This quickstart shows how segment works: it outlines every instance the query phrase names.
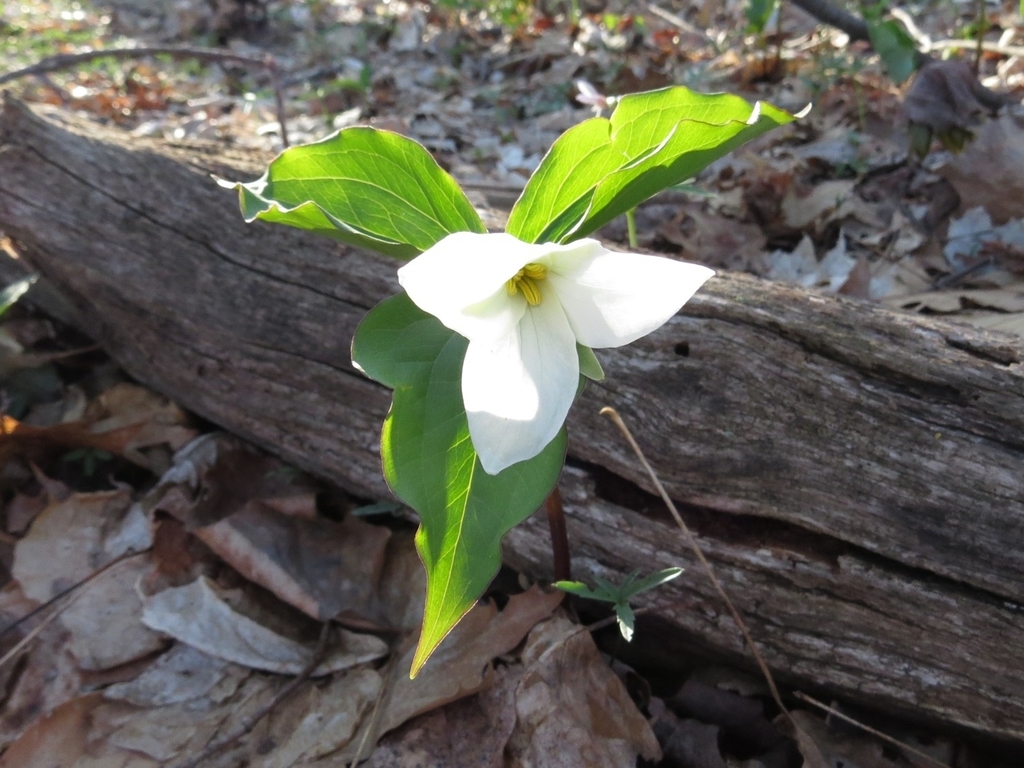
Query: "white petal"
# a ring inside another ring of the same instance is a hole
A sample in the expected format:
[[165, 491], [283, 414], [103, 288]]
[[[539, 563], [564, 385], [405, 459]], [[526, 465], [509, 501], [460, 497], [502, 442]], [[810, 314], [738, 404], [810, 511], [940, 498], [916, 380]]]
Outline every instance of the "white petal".
[[508, 296], [503, 286], [524, 265], [540, 257], [545, 251], [544, 247], [525, 243], [505, 233], [484, 234], [460, 232], [449, 235], [398, 270], [399, 281], [414, 303], [426, 312], [436, 317], [446, 326], [471, 340], [479, 338], [492, 339], [507, 334], [522, 315], [526, 305], [522, 295]]
[[609, 252], [593, 240], [581, 240], [550, 252], [543, 261], [548, 267], [548, 282], [555, 292], [576, 337], [581, 344], [594, 348], [605, 348], [625, 345], [653, 331], [670, 319], [714, 272], [703, 266], [649, 255]]
[[518, 325], [500, 342], [489, 344], [470, 341], [462, 371], [462, 389], [472, 441], [485, 471], [493, 475], [513, 464], [536, 456], [558, 433], [574, 399], [579, 380], [579, 367], [574, 336], [560, 307], [549, 290], [542, 284], [542, 302], [527, 309]]

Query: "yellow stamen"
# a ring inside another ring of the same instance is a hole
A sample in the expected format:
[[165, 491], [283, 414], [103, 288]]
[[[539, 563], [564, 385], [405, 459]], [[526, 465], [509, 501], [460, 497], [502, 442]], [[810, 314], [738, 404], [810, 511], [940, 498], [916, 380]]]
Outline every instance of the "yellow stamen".
[[506, 283], [506, 291], [509, 296], [513, 296], [520, 290], [530, 306], [537, 306], [541, 301], [541, 295], [538, 282], [546, 278], [546, 266], [535, 263], [529, 263], [522, 268], [510, 279]]

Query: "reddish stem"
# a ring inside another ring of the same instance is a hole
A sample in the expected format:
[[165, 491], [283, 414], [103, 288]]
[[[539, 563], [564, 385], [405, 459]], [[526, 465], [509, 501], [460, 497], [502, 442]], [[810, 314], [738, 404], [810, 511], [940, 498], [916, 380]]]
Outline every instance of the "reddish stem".
[[570, 555], [565, 518], [559, 489], [557, 485], [546, 500], [545, 505], [550, 530], [553, 560], [554, 581], [571, 580], [571, 572]]

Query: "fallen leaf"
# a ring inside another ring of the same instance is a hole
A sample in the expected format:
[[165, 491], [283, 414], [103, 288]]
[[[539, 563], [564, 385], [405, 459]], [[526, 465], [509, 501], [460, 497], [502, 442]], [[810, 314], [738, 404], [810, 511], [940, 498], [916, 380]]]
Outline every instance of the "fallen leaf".
[[343, 613], [357, 618], [376, 619], [379, 612], [374, 600], [390, 532], [387, 528], [370, 524], [353, 516], [347, 516], [341, 524], [322, 518], [315, 519], [287, 516], [257, 501], [252, 501], [229, 517], [211, 526], [194, 530], [195, 535], [249, 580], [261, 585], [286, 602], [310, 616], [320, 620], [332, 619]]
[[975, 138], [960, 153], [950, 156], [945, 164], [937, 168], [937, 173], [946, 178], [960, 196], [963, 208], [982, 206], [996, 223], [1003, 223], [1024, 216], [1024, 115], [1019, 107], [1009, 107], [996, 119], [988, 121], [974, 129]]
[[140, 557], [119, 563], [84, 586], [73, 603], [61, 613], [60, 620], [72, 635], [68, 647], [75, 657], [80, 668], [87, 671], [105, 670], [145, 657], [163, 648], [166, 644], [164, 638], [141, 623], [142, 602], [136, 590], [136, 584], [150, 569], [149, 561]]
[[58, 451], [86, 448], [104, 451], [119, 456], [159, 474], [166, 469], [167, 456], [148, 451], [160, 445], [176, 451], [196, 436], [196, 430], [186, 426], [186, 414], [161, 396], [132, 384], [118, 384], [87, 407], [82, 419], [44, 426], [21, 422], [4, 415], [1, 433], [5, 436], [0, 453], [0, 460], [19, 455], [40, 461]]
[[965, 309], [976, 308], [998, 309], [1004, 312], [1024, 312], [1024, 284], [1002, 288], [930, 291], [899, 297], [884, 303], [906, 309], [926, 310], [937, 313], [955, 313]]
[[[166, 589], [144, 599], [142, 622], [152, 629], [166, 634], [210, 655], [252, 668], [293, 675], [299, 674], [312, 658], [313, 648], [278, 634], [232, 608], [224, 599], [224, 595], [207, 577], [201, 577], [193, 583], [182, 587]], [[339, 629], [329, 655], [314, 671], [312, 676], [322, 676], [384, 656], [388, 651], [387, 643], [371, 635], [360, 635]]]
[[95, 693], [73, 699], [38, 718], [20, 738], [10, 746], [0, 759], [0, 768], [69, 768], [76, 765], [84, 757], [88, 739], [89, 718], [92, 712], [102, 701], [102, 694]]
[[560, 614], [536, 626], [529, 636], [521, 658], [526, 670], [516, 690], [517, 725], [507, 747], [515, 765], [542, 765], [552, 767], [616, 768], [634, 764], [638, 755], [655, 762], [661, 758], [661, 749], [649, 724], [633, 703], [621, 682], [602, 659], [590, 635]]
[[219, 703], [234, 694], [240, 684], [250, 672], [245, 668], [204, 653], [183, 643], [178, 643], [133, 680], [109, 686], [102, 693], [107, 700], [121, 701], [141, 707], [161, 707], [208, 697]]
[[728, 768], [719, 748], [719, 727], [692, 719], [681, 720], [668, 711], [660, 717], [654, 728], [663, 749], [665, 758], [688, 768]]
[[123, 525], [130, 522], [131, 497], [125, 489], [93, 493], [75, 494], [63, 501], [49, 505], [33, 522], [28, 532], [16, 545], [13, 573], [27, 596], [40, 602], [45, 602], [83, 580], [100, 567], [128, 551], [128, 547], [120, 546], [108, 547], [108, 540], [116, 537]]
[[379, 716], [371, 723], [364, 724], [359, 735], [341, 755], [348, 760], [354, 757], [357, 743], [364, 740], [364, 731], [370, 728], [363, 754], [371, 752], [381, 736], [416, 716], [478, 692], [492, 683], [493, 670], [489, 661], [514, 649], [537, 623], [551, 614], [565, 596], [561, 592], [544, 593], [536, 587], [513, 597], [500, 613], [492, 602], [478, 603], [448, 635], [414, 681], [407, 677], [415, 650], [415, 642], [408, 643], [404, 653], [395, 664], [395, 678], [380, 706]]
[[66, 702], [78, 696], [82, 691], [82, 677], [75, 659], [68, 648], [69, 634], [59, 622], [55, 621], [46, 626], [34, 639], [31, 645], [12, 666], [17, 667], [17, 676], [8, 684], [9, 692], [0, 709], [0, 747], [10, 744], [36, 723], [41, 713], [51, 712]]
[[895, 768], [902, 764], [885, 757], [882, 743], [876, 739], [855, 733], [851, 727], [841, 726], [833, 730], [821, 719], [805, 710], [793, 710], [791, 716], [797, 728], [797, 743], [805, 759], [804, 767], [809, 768], [829, 768], [840, 765], [854, 765], [858, 768]]
[[521, 664], [495, 670], [494, 685], [470, 697], [460, 700], [414, 718], [383, 737], [366, 764], [367, 768], [420, 768], [425, 765], [443, 766], [447, 768], [505, 768], [505, 748], [516, 724], [514, 693], [523, 672]]
[[785, 224], [794, 229], [805, 230], [815, 225], [819, 226], [826, 221], [834, 219], [843, 204], [855, 195], [854, 188], [855, 182], [851, 180], [832, 180], [807, 188], [794, 184], [789, 187], [782, 203], [782, 213]]

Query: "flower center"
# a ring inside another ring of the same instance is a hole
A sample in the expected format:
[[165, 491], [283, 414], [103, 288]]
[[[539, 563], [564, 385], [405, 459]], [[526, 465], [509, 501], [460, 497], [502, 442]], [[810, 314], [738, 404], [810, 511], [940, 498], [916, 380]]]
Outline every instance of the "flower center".
[[506, 292], [510, 297], [521, 291], [529, 305], [536, 306], [541, 302], [541, 294], [539, 289], [538, 282], [546, 278], [547, 271], [545, 266], [535, 263], [528, 263], [506, 282]]

